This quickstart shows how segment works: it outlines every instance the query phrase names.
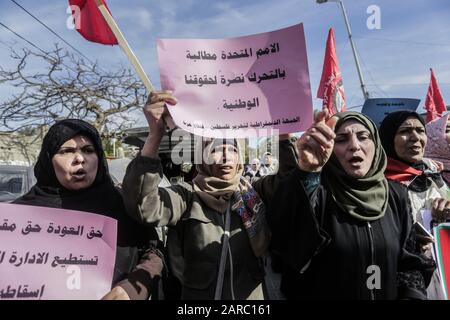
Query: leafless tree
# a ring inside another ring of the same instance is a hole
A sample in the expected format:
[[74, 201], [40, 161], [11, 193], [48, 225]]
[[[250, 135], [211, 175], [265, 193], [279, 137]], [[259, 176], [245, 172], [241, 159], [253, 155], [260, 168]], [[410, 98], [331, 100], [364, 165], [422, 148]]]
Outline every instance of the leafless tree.
[[[56, 46], [54, 50], [46, 54], [25, 49], [18, 51], [11, 48], [11, 56], [17, 63], [13, 70], [5, 70], [0, 64], [0, 84], [17, 87], [20, 91], [7, 100], [0, 102], [0, 125], [10, 130], [18, 130], [28, 126], [35, 126], [50, 125], [62, 118], [78, 118], [91, 122], [102, 134], [112, 130], [119, 130], [129, 126], [135, 122], [130, 112], [142, 106], [145, 102], [146, 91], [141, 81], [135, 76], [131, 70], [121, 67], [114, 69], [103, 70], [97, 64], [92, 65]], [[40, 63], [39, 71], [30, 71], [30, 65]]]

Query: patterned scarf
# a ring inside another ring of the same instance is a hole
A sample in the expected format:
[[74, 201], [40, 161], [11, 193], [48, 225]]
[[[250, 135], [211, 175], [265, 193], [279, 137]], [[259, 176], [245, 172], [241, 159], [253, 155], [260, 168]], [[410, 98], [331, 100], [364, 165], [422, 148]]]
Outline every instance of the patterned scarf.
[[251, 246], [256, 256], [259, 257], [263, 256], [267, 251], [270, 243], [271, 235], [265, 216], [266, 208], [260, 197], [247, 180], [241, 177], [239, 187], [234, 193], [232, 198], [231, 209], [239, 214], [249, 237]]

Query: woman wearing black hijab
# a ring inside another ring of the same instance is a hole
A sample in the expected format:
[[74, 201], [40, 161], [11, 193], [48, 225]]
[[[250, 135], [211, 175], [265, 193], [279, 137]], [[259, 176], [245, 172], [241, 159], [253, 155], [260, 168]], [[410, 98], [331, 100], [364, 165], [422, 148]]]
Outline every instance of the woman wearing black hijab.
[[410, 199], [411, 199], [413, 219], [423, 224], [420, 212], [423, 208], [432, 210], [433, 215], [436, 220], [444, 220], [449, 217], [450, 207], [450, 201], [447, 200], [447, 193], [448, 189], [439, 173], [439, 169], [436, 163], [424, 157], [425, 148], [427, 143], [427, 138], [424, 121], [420, 115], [412, 111], [397, 111], [389, 114], [382, 122], [380, 128], [380, 138], [388, 158], [388, 164], [386, 170], [386, 176], [388, 179], [395, 180], [407, 186]]
[[[450, 218], [450, 202], [448, 198], [448, 188], [443, 180], [436, 163], [424, 157], [425, 148], [427, 143], [427, 137], [424, 120], [417, 112], [403, 110], [389, 113], [380, 125], [380, 138], [388, 158], [387, 168], [385, 174], [387, 179], [394, 180], [406, 186], [411, 204], [413, 221], [425, 225], [421, 214], [422, 210], [431, 210], [434, 221], [441, 222]], [[430, 299], [443, 299], [439, 275], [435, 272], [431, 283], [427, 290]], [[427, 255], [431, 256], [430, 248], [425, 245], [424, 249]], [[421, 240], [424, 245], [431, 240], [426, 238]]]
[[[151, 284], [151, 279], [160, 275], [162, 267], [162, 260], [158, 257], [154, 248], [145, 254], [146, 261], [138, 267], [138, 274], [145, 275], [143, 279], [136, 279], [136, 272], [132, 273], [144, 251], [154, 246], [157, 237], [154, 229], [145, 228], [131, 220], [126, 214], [121, 194], [115, 187], [110, 176], [100, 137], [96, 129], [88, 123], [81, 120], [67, 119], [59, 122], [52, 126], [44, 138], [41, 151], [34, 169], [37, 182], [28, 193], [13, 202], [18, 204], [66, 209], [96, 213], [116, 219], [118, 223], [117, 248], [113, 279], [114, 285], [128, 276], [130, 281], [121, 281], [119, 291], [124, 287], [127, 295], [132, 298], [140, 298], [149, 293], [147, 289]], [[136, 292], [132, 291], [138, 287], [140, 295], [136, 296]]]

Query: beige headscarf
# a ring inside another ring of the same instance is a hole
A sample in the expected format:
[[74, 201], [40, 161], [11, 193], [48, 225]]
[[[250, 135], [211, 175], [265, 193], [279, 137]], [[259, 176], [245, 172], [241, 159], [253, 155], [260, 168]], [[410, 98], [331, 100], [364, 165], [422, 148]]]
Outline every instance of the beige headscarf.
[[[241, 176], [244, 168], [242, 164], [242, 161], [239, 161], [235, 176], [230, 180], [223, 180], [219, 178], [213, 177], [211, 169], [212, 165], [208, 164], [203, 161], [202, 164], [197, 164], [196, 167], [198, 173], [194, 180], [194, 189], [202, 201], [209, 207], [221, 213], [225, 213], [227, 209], [228, 204], [232, 197], [235, 191], [239, 188]], [[237, 140], [213, 139], [208, 139], [207, 141], [203, 140], [201, 146], [198, 146], [197, 151], [200, 149], [203, 153], [202, 156], [211, 156], [213, 148], [223, 145], [233, 145], [238, 149], [239, 160], [243, 159], [240, 152], [241, 149]]]
[[267, 252], [269, 247], [271, 237], [271, 233], [265, 217], [265, 206], [260, 197], [252, 187], [242, 176], [243, 169], [241, 149], [237, 140], [229, 140], [216, 139], [203, 142], [201, 150], [204, 151], [203, 155], [207, 155], [208, 159], [212, 153], [211, 152], [214, 148], [224, 145], [234, 145], [238, 151], [239, 157], [236, 173], [234, 177], [230, 180], [223, 180], [212, 176], [211, 168], [211, 164], [203, 163], [196, 166], [198, 174], [194, 180], [194, 189], [202, 201], [209, 207], [221, 213], [225, 213], [230, 202], [231, 202], [231, 210], [240, 216], [249, 238], [250, 244], [256, 257], [264, 256]]

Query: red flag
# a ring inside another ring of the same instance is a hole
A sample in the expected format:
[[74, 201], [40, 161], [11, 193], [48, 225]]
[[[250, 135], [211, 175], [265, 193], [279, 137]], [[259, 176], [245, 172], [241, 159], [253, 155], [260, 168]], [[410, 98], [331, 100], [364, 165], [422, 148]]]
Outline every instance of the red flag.
[[427, 111], [427, 123], [437, 118], [441, 117], [443, 112], [447, 111], [446, 106], [441, 93], [437, 80], [432, 69], [430, 68], [431, 73], [431, 77], [429, 86], [425, 103], [425, 108]]
[[330, 117], [336, 113], [341, 111], [345, 111], [346, 109], [345, 97], [343, 83], [336, 52], [336, 48], [333, 28], [330, 28], [328, 36], [321, 80], [319, 88], [317, 93], [317, 97], [323, 99], [323, 110], [328, 109]]
[[[107, 45], [115, 45], [119, 43], [101, 13], [96, 4], [96, 0], [69, 0], [77, 31], [86, 39], [90, 41]], [[107, 8], [106, 0], [101, 0], [105, 6]]]

